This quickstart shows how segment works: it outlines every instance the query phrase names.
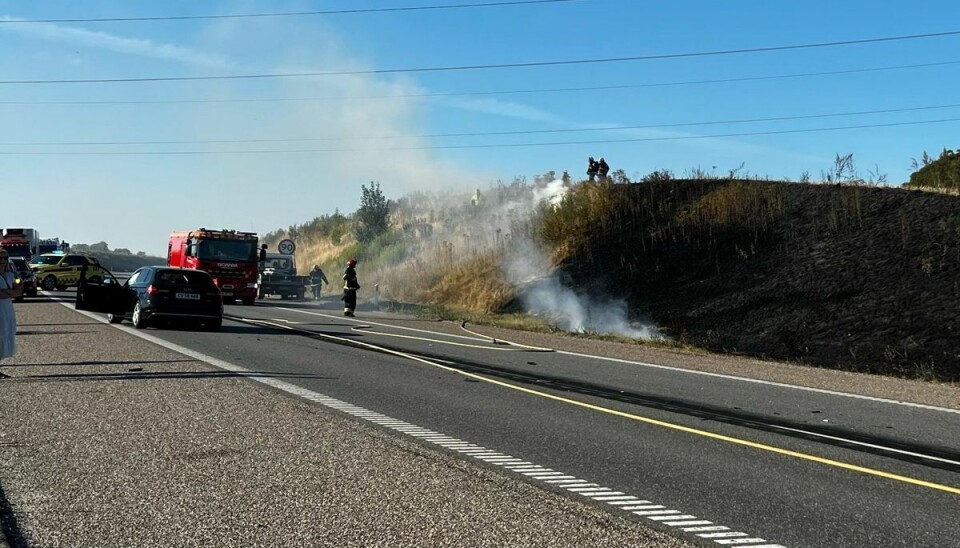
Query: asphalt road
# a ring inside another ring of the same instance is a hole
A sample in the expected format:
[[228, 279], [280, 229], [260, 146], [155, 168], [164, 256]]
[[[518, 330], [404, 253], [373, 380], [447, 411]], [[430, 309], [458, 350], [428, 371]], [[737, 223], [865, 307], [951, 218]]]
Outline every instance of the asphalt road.
[[258, 372], [251, 376], [211, 366], [200, 359], [149, 342], [56, 303], [30, 300], [17, 306], [18, 346], [16, 358], [0, 362], [0, 546], [157, 546], [635, 546], [647, 548], [681, 548], [690, 544], [572, 497], [561, 496], [442, 451], [367, 425], [331, 408], [275, 389], [304, 374]]
[[[209, 333], [153, 328], [145, 332], [158, 339], [258, 373], [288, 375], [281, 390], [331, 405], [378, 428], [401, 429], [431, 445], [540, 486], [590, 501], [605, 511], [650, 523], [681, 538], [705, 543], [744, 546], [956, 546], [956, 516], [960, 514], [960, 414], [955, 410], [863, 397], [592, 357], [579, 353], [544, 351], [561, 345], [546, 337], [542, 348], [518, 347], [470, 334], [455, 325], [367, 312], [354, 319], [337, 315], [337, 302], [330, 298], [322, 306], [272, 301], [249, 307], [229, 305], [223, 333]], [[854, 382], [839, 392], [857, 393]]]

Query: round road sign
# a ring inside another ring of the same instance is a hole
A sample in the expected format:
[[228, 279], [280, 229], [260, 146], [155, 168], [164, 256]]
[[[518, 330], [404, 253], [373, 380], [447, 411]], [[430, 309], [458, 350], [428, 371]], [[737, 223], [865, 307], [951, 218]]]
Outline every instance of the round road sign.
[[294, 254], [296, 247], [294, 241], [289, 239], [285, 239], [278, 243], [278, 251], [282, 254]]

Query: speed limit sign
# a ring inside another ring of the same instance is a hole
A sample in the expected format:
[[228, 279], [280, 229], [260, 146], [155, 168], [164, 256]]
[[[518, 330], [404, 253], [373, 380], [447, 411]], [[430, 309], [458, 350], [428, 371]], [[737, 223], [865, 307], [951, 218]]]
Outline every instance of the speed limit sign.
[[280, 241], [278, 245], [278, 251], [282, 254], [287, 254], [289, 255], [294, 253], [296, 248], [294, 241], [290, 239], [285, 239]]

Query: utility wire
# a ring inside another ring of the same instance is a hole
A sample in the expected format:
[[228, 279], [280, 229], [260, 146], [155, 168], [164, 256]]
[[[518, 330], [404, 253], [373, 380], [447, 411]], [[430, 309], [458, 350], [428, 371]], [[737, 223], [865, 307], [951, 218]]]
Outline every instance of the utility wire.
[[802, 129], [681, 136], [621, 139], [493, 144], [417, 146], [368, 149], [349, 148], [327, 149], [243, 150], [205, 151], [71, 151], [23, 152], [0, 151], [0, 156], [143, 156], [184, 155], [253, 155], [276, 154], [331, 153], [354, 152], [432, 150], [511, 148], [546, 147], [555, 146], [656, 142], [723, 138], [829, 132], [847, 130], [927, 125], [954, 122], [960, 122], [960, 117], [930, 120]]
[[163, 21], [172, 21], [218, 19], [259, 18], [313, 16], [322, 15], [340, 15], [397, 12], [427, 11], [528, 5], [565, 3], [584, 0], [513, 0], [496, 2], [480, 2], [465, 4], [445, 4], [421, 6], [409, 6], [386, 8], [348, 9], [313, 11], [207, 15], [179, 16], [127, 17], [97, 18], [24, 19], [6, 19], [0, 20], [0, 24], [73, 23], [130, 22]]
[[233, 144], [278, 143], [371, 140], [436, 138], [546, 134], [575, 133], [645, 129], [657, 129], [717, 125], [727, 125], [779, 121], [788, 121], [921, 111], [943, 109], [960, 108], [959, 104], [953, 104], [886, 109], [759, 118], [660, 124], [604, 126], [599, 127], [480, 132], [440, 133], [428, 134], [365, 136], [343, 138], [339, 137], [253, 139], [168, 140], [122, 141], [73, 141], [51, 142], [0, 142], [0, 146], [108, 146], [198, 144]]
[[279, 98], [200, 99], [160, 100], [87, 100], [65, 101], [0, 101], [0, 105], [127, 105], [150, 104], [215, 104], [246, 103], [295, 102], [312, 102], [352, 100], [431, 98], [523, 94], [534, 94], [568, 92], [599, 91], [681, 86], [804, 78], [809, 77], [877, 72], [956, 65], [960, 64], [959, 60], [931, 63], [899, 65], [879, 67], [759, 76], [630, 84], [595, 86], [477, 91], [420, 93], [406, 94], [333, 96], [321, 97]]
[[0, 80], [0, 84], [58, 84], [147, 82], [257, 79], [385, 74], [402, 73], [420, 73], [561, 66], [642, 61], [721, 56], [779, 51], [822, 48], [935, 38], [960, 35], [960, 30], [952, 31], [825, 42], [734, 49], [603, 58], [490, 64], [395, 68], [365, 70], [256, 74], [207, 76], [78, 79], [20, 80]]

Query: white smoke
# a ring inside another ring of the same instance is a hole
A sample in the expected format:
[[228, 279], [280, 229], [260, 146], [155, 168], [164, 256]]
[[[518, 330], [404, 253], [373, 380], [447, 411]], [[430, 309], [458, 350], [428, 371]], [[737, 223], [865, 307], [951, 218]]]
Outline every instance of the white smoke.
[[651, 325], [629, 321], [626, 302], [621, 299], [610, 299], [603, 296], [595, 296], [579, 295], [570, 288], [563, 285], [554, 273], [529, 284], [523, 289], [522, 298], [527, 312], [552, 319], [561, 328], [568, 331], [580, 333], [608, 334], [645, 340], [662, 340], [666, 338]]
[[[614, 299], [604, 295], [593, 295], [579, 294], [561, 282], [558, 272], [550, 260], [529, 234], [512, 234], [511, 246], [505, 251], [504, 271], [509, 281], [519, 289], [524, 308], [529, 313], [547, 318], [564, 330], [581, 333], [608, 334], [646, 340], [665, 339], [654, 326], [630, 321], [626, 302], [622, 299]], [[558, 206], [569, 190], [562, 180], [556, 179], [545, 184], [534, 185], [528, 202], [520, 200], [506, 204], [502, 209], [524, 214], [528, 219], [543, 204], [552, 207]]]
[[[497, 251], [502, 258], [501, 267], [507, 281], [516, 288], [525, 312], [542, 317], [550, 323], [570, 332], [604, 334], [647, 340], [665, 339], [653, 326], [641, 321], [631, 321], [626, 301], [605, 295], [577, 291], [564, 284], [558, 271], [545, 251], [538, 246], [534, 237], [534, 219], [540, 207], [557, 207], [572, 188], [561, 179], [545, 176], [535, 178], [532, 184], [520, 179], [485, 190], [478, 189], [472, 197], [454, 193], [419, 192], [401, 199], [403, 217], [393, 221], [419, 227], [429, 225], [429, 235], [419, 239], [419, 249], [410, 249], [406, 261], [415, 266], [432, 250], [444, 249], [444, 260], [464, 260], [473, 255]], [[479, 194], [479, 203], [473, 206], [473, 201]]]

